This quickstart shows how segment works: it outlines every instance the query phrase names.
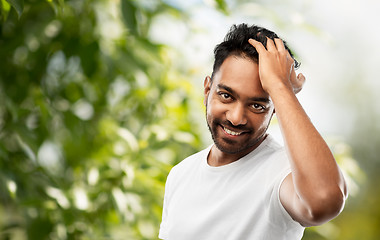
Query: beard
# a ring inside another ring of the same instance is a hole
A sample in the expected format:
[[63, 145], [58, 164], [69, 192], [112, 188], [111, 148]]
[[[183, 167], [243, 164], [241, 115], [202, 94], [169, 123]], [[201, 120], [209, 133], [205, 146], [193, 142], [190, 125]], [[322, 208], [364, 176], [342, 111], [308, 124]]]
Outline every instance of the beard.
[[[250, 149], [252, 150], [267, 136], [266, 131], [268, 127], [267, 125], [266, 129], [259, 136], [255, 137], [255, 130], [241, 125], [235, 126], [227, 120], [223, 121], [216, 119], [211, 120], [207, 116], [207, 105], [206, 108], [206, 121], [214, 143], [217, 148], [221, 151], [228, 154], [236, 154], [244, 152]], [[244, 132], [242, 134], [246, 135], [246, 137], [240, 141], [220, 136], [218, 129], [222, 127], [222, 126]]]

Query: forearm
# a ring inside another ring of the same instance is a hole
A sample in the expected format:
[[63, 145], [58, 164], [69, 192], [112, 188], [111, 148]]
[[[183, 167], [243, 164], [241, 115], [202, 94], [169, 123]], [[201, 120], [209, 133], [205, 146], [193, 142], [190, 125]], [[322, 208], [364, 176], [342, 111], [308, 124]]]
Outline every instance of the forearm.
[[276, 114], [280, 125], [286, 147], [289, 155], [292, 172], [294, 188], [302, 203], [306, 205], [305, 207], [319, 212], [319, 208], [330, 205], [339, 204], [339, 199], [344, 199], [346, 192], [345, 182], [337, 164], [328, 146], [316, 129], [303, 109], [295, 95], [290, 89], [281, 86], [273, 90], [270, 94], [275, 107]]

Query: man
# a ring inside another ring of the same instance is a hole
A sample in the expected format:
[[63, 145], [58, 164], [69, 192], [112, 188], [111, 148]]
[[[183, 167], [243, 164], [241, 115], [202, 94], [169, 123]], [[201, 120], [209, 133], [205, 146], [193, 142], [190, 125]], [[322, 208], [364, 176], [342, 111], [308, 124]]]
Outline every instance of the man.
[[[207, 122], [214, 142], [212, 146], [187, 158], [172, 169], [166, 183], [163, 215], [159, 237], [163, 239], [177, 240], [186, 239], [249, 239], [260, 240], [301, 239], [305, 227], [323, 224], [337, 216], [343, 208], [347, 193], [345, 181], [334, 158], [327, 145], [313, 125], [295, 96], [301, 89], [306, 78], [301, 74], [296, 75], [295, 69], [298, 65], [286, 44], [274, 33], [264, 28], [242, 24], [237, 26], [233, 26], [222, 43], [215, 47], [215, 59], [212, 76], [205, 79], [204, 90]], [[285, 143], [285, 148], [278, 145], [266, 131], [274, 113], [276, 113]]]

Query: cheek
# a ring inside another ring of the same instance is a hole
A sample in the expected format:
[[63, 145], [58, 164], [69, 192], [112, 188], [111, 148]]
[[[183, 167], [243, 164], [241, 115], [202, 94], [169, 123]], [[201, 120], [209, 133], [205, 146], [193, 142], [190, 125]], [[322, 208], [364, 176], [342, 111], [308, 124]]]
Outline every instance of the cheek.
[[257, 129], [257, 131], [266, 131], [271, 121], [273, 115], [273, 111], [270, 111], [264, 115], [260, 116], [260, 118], [255, 120]]
[[226, 112], [225, 106], [217, 101], [212, 99], [210, 99], [207, 103], [206, 107], [207, 115], [210, 119], [210, 117], [217, 118], [221, 117], [224, 115], [222, 114]]

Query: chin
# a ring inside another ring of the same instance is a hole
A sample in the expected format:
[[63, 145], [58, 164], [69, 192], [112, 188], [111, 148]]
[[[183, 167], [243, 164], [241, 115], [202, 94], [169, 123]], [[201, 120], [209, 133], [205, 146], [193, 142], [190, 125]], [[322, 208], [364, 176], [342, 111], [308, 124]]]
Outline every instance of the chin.
[[213, 139], [214, 141], [215, 146], [222, 152], [228, 154], [236, 154], [243, 153], [250, 150], [255, 144], [256, 146], [257, 141], [256, 141], [249, 143], [251, 144], [241, 145], [238, 143], [230, 141], [227, 139], [219, 140], [221, 139]]

